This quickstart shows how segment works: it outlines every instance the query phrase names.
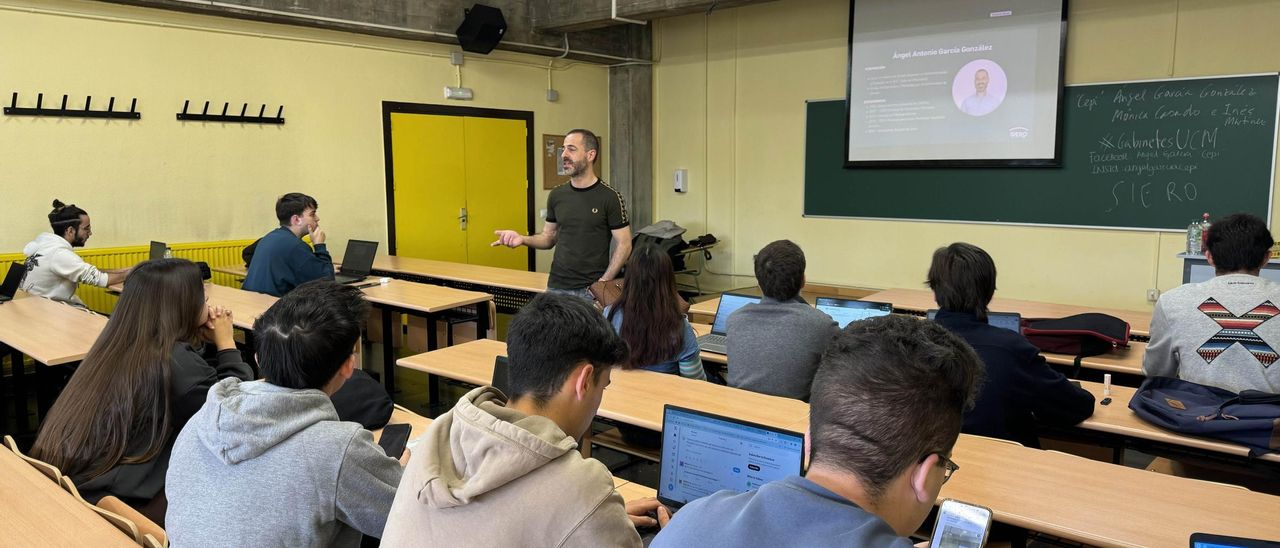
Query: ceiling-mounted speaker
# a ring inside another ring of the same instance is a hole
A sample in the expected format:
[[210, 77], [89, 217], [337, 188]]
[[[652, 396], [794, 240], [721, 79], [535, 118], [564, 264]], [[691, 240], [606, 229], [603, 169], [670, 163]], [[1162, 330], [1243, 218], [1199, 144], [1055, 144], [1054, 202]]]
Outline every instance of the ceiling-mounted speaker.
[[490, 6], [475, 3], [472, 8], [464, 10], [464, 19], [456, 32], [459, 44], [464, 51], [482, 54], [489, 54], [501, 40], [507, 29], [507, 24], [500, 9]]

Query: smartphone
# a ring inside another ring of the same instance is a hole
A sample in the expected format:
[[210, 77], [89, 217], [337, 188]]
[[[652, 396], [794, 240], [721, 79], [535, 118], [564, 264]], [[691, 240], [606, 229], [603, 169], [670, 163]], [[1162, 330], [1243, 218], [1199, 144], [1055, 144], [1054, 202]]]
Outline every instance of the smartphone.
[[952, 499], [945, 499], [940, 506], [930, 544], [930, 548], [979, 548], [985, 545], [992, 521], [992, 512], [988, 508]]
[[383, 448], [387, 455], [393, 458], [399, 459], [405, 450], [408, 439], [411, 432], [411, 426], [408, 424], [388, 424], [383, 428], [378, 443]]

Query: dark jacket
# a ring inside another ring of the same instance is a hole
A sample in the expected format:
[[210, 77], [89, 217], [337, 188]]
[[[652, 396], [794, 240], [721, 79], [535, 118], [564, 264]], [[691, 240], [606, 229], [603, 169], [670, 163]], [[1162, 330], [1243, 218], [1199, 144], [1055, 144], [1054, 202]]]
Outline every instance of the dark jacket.
[[280, 297], [303, 283], [318, 279], [334, 280], [334, 272], [332, 260], [325, 244], [316, 244], [313, 249], [286, 228], [280, 227], [268, 233], [252, 245], [253, 251], [246, 249], [242, 256], [248, 266], [246, 277], [242, 285], [243, 289]]
[[[253, 376], [252, 370], [243, 360], [239, 351], [232, 349], [218, 352], [210, 345], [204, 345], [203, 354], [186, 343], [176, 343], [172, 352], [170, 378], [170, 435], [163, 450], [152, 460], [142, 463], [118, 466], [99, 476], [86, 481], [82, 478], [73, 478], [84, 499], [95, 503], [104, 496], [112, 495], [134, 504], [142, 503], [150, 500], [162, 491], [174, 440], [185, 424], [204, 404], [208, 390], [221, 379], [232, 377], [250, 381]], [[125, 454], [136, 455], [143, 453], [145, 440], [136, 439], [131, 442]]]
[[1049, 367], [1037, 349], [1020, 334], [979, 321], [975, 314], [942, 310], [937, 313], [936, 321], [972, 346], [986, 365], [986, 378], [978, 396], [975, 407], [965, 415], [962, 432], [1012, 440], [1029, 447], [1039, 447], [1036, 424], [1063, 426], [1075, 425], [1091, 416], [1094, 408], [1094, 396], [1087, 391], [1071, 384], [1065, 376]]

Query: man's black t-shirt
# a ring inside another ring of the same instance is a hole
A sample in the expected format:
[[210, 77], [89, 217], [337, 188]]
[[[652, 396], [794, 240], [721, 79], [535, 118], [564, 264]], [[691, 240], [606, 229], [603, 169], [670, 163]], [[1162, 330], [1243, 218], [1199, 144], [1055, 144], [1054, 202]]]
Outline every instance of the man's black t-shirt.
[[548, 196], [546, 221], [556, 223], [558, 232], [548, 285], [557, 289], [582, 289], [597, 281], [609, 267], [611, 231], [629, 226], [629, 221], [622, 196], [600, 179], [594, 184], [584, 189], [574, 188], [571, 183], [565, 183], [553, 189]]

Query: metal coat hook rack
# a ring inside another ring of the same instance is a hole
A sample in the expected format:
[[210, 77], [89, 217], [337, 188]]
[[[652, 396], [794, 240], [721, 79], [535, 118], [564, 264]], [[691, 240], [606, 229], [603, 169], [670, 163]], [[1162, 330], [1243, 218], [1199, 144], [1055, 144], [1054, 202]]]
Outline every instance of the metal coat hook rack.
[[87, 96], [83, 110], [67, 110], [68, 95], [63, 94], [60, 108], [44, 108], [43, 103], [43, 93], [38, 93], [36, 108], [17, 107], [18, 92], [12, 94], [11, 105], [3, 109], [4, 115], [17, 116], [38, 116], [61, 117], [94, 118], [141, 119], [141, 113], [136, 111], [137, 98], [133, 98], [128, 111], [114, 111], [115, 97], [111, 97], [108, 104], [108, 109], [104, 111], [97, 111], [91, 110], [92, 96]]
[[248, 104], [244, 103], [239, 115], [228, 114], [229, 103], [225, 103], [220, 114], [209, 114], [210, 101], [205, 101], [203, 109], [200, 113], [188, 112], [190, 100], [185, 100], [182, 111], [176, 114], [177, 119], [183, 121], [206, 121], [240, 123], [275, 124], [284, 124], [285, 120], [282, 116], [284, 107], [281, 105], [274, 116], [266, 116], [265, 103], [261, 106], [259, 112], [256, 116], [246, 115]]

